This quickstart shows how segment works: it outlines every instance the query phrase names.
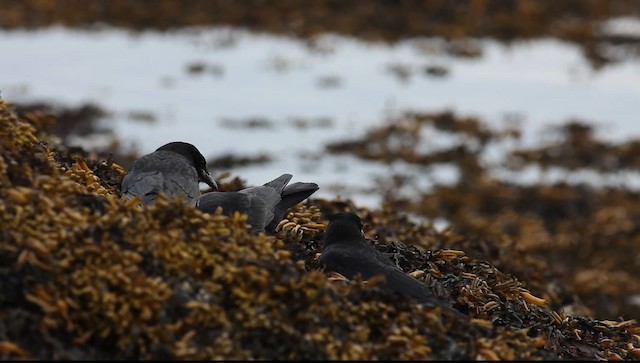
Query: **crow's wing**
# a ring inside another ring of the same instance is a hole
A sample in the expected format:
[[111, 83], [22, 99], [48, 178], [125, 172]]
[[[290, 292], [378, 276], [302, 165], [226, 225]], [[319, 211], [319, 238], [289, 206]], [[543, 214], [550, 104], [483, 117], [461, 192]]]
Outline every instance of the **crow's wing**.
[[266, 231], [273, 231], [281, 220], [283, 219], [285, 214], [288, 209], [307, 198], [319, 189], [317, 183], [305, 183], [297, 182], [285, 187], [281, 194], [281, 199], [274, 209], [272, 221], [266, 226]]
[[278, 194], [281, 194], [292, 177], [292, 175], [290, 174], [282, 174], [282, 175], [271, 181], [264, 184], [263, 186], [268, 187], [275, 189]]
[[349, 279], [354, 279], [359, 273], [363, 279], [368, 279], [376, 275], [384, 274], [384, 271], [377, 270], [371, 262], [356, 249], [346, 246], [338, 244], [334, 244], [324, 248], [319, 259], [319, 265], [324, 266], [326, 271], [332, 271], [340, 273]]
[[264, 231], [266, 226], [274, 219], [274, 211], [281, 198], [280, 194], [277, 189], [267, 186], [258, 186], [241, 190], [239, 193], [249, 196], [250, 202], [251, 203], [249, 217], [249, 222], [254, 230], [259, 231]]
[[198, 174], [196, 170], [184, 156], [172, 152], [164, 151], [158, 151], [144, 156], [134, 162], [130, 171], [123, 179], [121, 185], [121, 191], [126, 197], [142, 196], [144, 204], [149, 204], [155, 202], [158, 194], [163, 191], [169, 199], [174, 196], [182, 196], [185, 200], [185, 204], [195, 205], [199, 194]]
[[334, 271], [339, 273], [351, 280], [359, 274], [366, 280], [370, 279], [375, 276], [380, 275], [386, 277], [382, 285], [390, 290], [413, 298], [418, 302], [430, 305], [448, 307], [446, 304], [430, 294], [425, 284], [407, 274], [388, 261], [381, 260], [377, 255], [377, 250], [372, 246], [364, 246], [361, 241], [349, 241], [330, 245], [324, 248], [319, 261], [321, 266], [325, 266], [327, 271]]

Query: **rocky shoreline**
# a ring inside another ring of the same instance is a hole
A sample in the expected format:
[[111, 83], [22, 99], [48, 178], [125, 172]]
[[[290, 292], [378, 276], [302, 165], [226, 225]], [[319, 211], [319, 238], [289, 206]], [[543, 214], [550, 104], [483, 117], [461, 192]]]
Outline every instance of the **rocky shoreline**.
[[[172, 200], [142, 209], [118, 196], [117, 181], [125, 171], [110, 160], [94, 160], [70, 154], [63, 145], [49, 145], [39, 117], [19, 119], [3, 100], [0, 104], [0, 190], [1, 236], [0, 355], [5, 359], [489, 359], [638, 359], [640, 351], [640, 328], [635, 321], [593, 319], [559, 280], [507, 239], [478, 238], [413, 223], [393, 211], [359, 208], [348, 201], [313, 199], [290, 210], [287, 217], [291, 223], [274, 236], [251, 234], [243, 216], [208, 215]], [[346, 281], [317, 271], [317, 256], [327, 213], [356, 209], [373, 228], [371, 235], [380, 237], [375, 245], [381, 251], [398, 253], [401, 268], [428, 283], [432, 290], [470, 318], [462, 319], [357, 281]], [[507, 271], [533, 277], [531, 281], [521, 280]]]

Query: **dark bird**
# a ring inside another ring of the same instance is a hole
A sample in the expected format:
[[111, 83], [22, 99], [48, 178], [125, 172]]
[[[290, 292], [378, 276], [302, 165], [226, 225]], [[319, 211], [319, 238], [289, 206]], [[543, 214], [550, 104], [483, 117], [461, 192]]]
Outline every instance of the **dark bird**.
[[384, 276], [383, 286], [393, 291], [413, 298], [419, 302], [432, 306], [441, 306], [448, 310], [453, 310], [457, 316], [461, 314], [430, 293], [426, 285], [420, 281], [410, 276], [403, 271], [384, 254], [371, 245], [363, 235], [363, 225], [359, 217], [353, 213], [337, 213], [331, 217], [329, 225], [325, 233], [323, 249], [320, 258], [320, 266], [325, 266], [325, 270], [337, 272], [349, 279], [352, 279], [359, 275], [366, 280], [378, 275]]
[[314, 183], [303, 183], [299, 182], [286, 186], [292, 177], [292, 174], [284, 174], [262, 186], [251, 187], [235, 192], [210, 192], [202, 195], [199, 199], [197, 208], [206, 213], [213, 213], [220, 206], [225, 215], [230, 215], [237, 211], [248, 215], [248, 222], [254, 231], [260, 232], [262, 231], [273, 232], [278, 224], [284, 217], [285, 212], [290, 208], [308, 197], [318, 190], [318, 185]]
[[167, 197], [182, 196], [187, 204], [195, 206], [199, 195], [199, 182], [203, 182], [217, 190], [217, 186], [207, 169], [205, 159], [195, 146], [184, 142], [172, 142], [162, 146], [152, 153], [146, 155], [134, 161], [128, 173], [123, 179], [121, 185], [121, 192], [126, 197], [142, 196], [143, 204], [150, 204], [154, 202], [160, 192], [164, 192]]

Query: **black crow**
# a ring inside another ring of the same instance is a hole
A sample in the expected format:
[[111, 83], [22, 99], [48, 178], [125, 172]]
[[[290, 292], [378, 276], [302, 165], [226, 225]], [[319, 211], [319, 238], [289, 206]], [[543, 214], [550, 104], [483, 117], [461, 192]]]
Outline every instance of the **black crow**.
[[338, 272], [347, 278], [352, 279], [359, 275], [366, 280], [378, 275], [384, 276], [383, 286], [393, 291], [415, 299], [419, 302], [431, 306], [441, 306], [457, 315], [461, 315], [458, 311], [453, 309], [445, 302], [439, 300], [436, 296], [432, 294], [424, 283], [408, 275], [393, 263], [385, 253], [379, 251], [369, 243], [362, 233], [363, 225], [360, 219], [356, 214], [343, 212], [331, 216], [329, 225], [325, 233], [323, 247], [319, 262], [320, 266], [324, 266], [326, 271]]
[[237, 211], [248, 215], [248, 222], [254, 231], [262, 231], [273, 232], [277, 225], [284, 217], [285, 211], [308, 197], [318, 190], [318, 185], [314, 183], [303, 183], [299, 182], [286, 186], [292, 177], [292, 174], [284, 174], [279, 177], [261, 186], [250, 187], [236, 192], [211, 192], [204, 194], [199, 198], [197, 208], [206, 213], [213, 213], [218, 207], [222, 207], [223, 214], [230, 215]]
[[217, 185], [206, 168], [206, 160], [196, 147], [188, 143], [182, 142], [172, 142], [162, 146], [152, 153], [146, 155], [134, 161], [128, 173], [123, 179], [121, 185], [121, 192], [126, 197], [142, 196], [143, 204], [150, 204], [154, 202], [160, 192], [164, 192], [167, 197], [182, 196], [187, 204], [195, 206], [199, 195], [199, 182], [203, 182], [217, 190]]

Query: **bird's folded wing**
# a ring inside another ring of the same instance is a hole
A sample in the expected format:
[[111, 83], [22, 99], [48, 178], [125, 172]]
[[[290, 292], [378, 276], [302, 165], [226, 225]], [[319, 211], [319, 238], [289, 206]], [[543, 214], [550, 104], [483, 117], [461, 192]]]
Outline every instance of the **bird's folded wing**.
[[277, 225], [284, 217], [287, 210], [307, 198], [319, 189], [317, 183], [306, 183], [296, 182], [286, 187], [281, 194], [281, 199], [274, 210], [274, 216], [269, 224], [265, 229], [269, 231], [273, 231]]
[[123, 178], [121, 189], [124, 196], [133, 197], [138, 195], [142, 196], [144, 204], [153, 203], [160, 192], [164, 192], [168, 198], [175, 196], [184, 196], [186, 200], [189, 204], [194, 204], [199, 192], [197, 184], [180, 175], [167, 175], [160, 171], [151, 171], [147, 172], [136, 172], [128, 174]]
[[320, 266], [325, 266], [325, 270], [337, 272], [350, 279], [355, 278], [359, 273], [363, 279], [368, 279], [374, 276], [384, 274], [385, 270], [380, 268], [375, 260], [371, 260], [370, 256], [362, 255], [358, 251], [351, 248], [345, 248], [339, 245], [332, 245], [325, 248], [321, 255], [319, 262]]
[[238, 192], [249, 196], [250, 206], [249, 222], [252, 226], [254, 230], [263, 231], [268, 224], [271, 223], [274, 218], [274, 212], [281, 199], [280, 192], [271, 187], [261, 186], [240, 190], [242, 191]]
[[288, 183], [291, 180], [292, 176], [291, 174], [282, 174], [282, 175], [275, 179], [271, 181], [264, 184], [263, 186], [268, 187], [275, 189], [278, 194], [281, 194]]

